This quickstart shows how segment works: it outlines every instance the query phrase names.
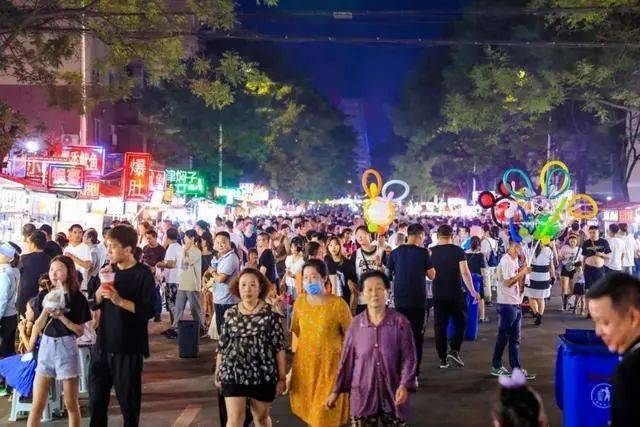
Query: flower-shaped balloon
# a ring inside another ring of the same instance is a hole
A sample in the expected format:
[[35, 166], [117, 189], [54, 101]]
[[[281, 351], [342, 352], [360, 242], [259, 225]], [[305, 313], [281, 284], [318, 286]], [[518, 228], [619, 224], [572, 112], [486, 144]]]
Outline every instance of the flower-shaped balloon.
[[[399, 180], [390, 180], [383, 187], [381, 174], [373, 169], [367, 169], [362, 176], [362, 182], [363, 188], [368, 198], [363, 203], [364, 218], [370, 232], [381, 233], [385, 232], [395, 217], [395, 208], [393, 203], [401, 201], [408, 196], [410, 189], [406, 182]], [[399, 185], [404, 188], [404, 192], [398, 197], [394, 197], [394, 193], [387, 190], [393, 185]], [[369, 184], [368, 180], [372, 174], [376, 181]]]

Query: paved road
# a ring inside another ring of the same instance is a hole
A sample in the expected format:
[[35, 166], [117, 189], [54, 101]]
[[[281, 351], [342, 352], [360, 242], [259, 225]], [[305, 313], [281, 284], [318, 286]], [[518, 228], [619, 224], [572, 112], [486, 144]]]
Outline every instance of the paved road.
[[[431, 322], [428, 327], [422, 371], [424, 379], [420, 390], [411, 396], [412, 414], [412, 425], [448, 427], [460, 426], [471, 427], [486, 427], [491, 425], [490, 411], [496, 399], [497, 383], [488, 373], [497, 324], [494, 309], [490, 308], [493, 315], [490, 323], [480, 325], [480, 337], [476, 342], [464, 342], [463, 351], [466, 367], [440, 370], [437, 365]], [[150, 324], [152, 356], [145, 365], [142, 414], [141, 425], [157, 427], [172, 426], [219, 426], [217, 411], [217, 400], [211, 373], [214, 345], [210, 340], [203, 342], [199, 359], [180, 359], [177, 355], [176, 342], [167, 340], [158, 334], [162, 325]], [[533, 327], [531, 317], [525, 319], [522, 334], [522, 366], [539, 376], [533, 383], [542, 396], [552, 425], [561, 425], [561, 414], [554, 402], [554, 369], [558, 334], [569, 328], [592, 328], [591, 321], [576, 318], [558, 310], [559, 297], [555, 296], [541, 327]], [[303, 426], [290, 412], [287, 398], [281, 397], [276, 402], [272, 410], [273, 425]], [[0, 403], [0, 425], [24, 426], [25, 422], [7, 423], [10, 405], [4, 398]], [[121, 426], [118, 404], [113, 396], [110, 411], [110, 426]], [[47, 425], [54, 426], [66, 426], [66, 419], [61, 419]], [[88, 419], [84, 418], [83, 425], [88, 425]]]

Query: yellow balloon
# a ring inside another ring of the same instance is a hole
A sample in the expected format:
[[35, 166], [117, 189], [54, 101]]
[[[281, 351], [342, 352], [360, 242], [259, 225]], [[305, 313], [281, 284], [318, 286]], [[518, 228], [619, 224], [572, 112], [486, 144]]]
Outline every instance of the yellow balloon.
[[[368, 169], [363, 173], [362, 178], [362, 186], [364, 190], [368, 197], [373, 198], [378, 197], [379, 193], [382, 186], [382, 178], [379, 172], [373, 169]], [[368, 184], [368, 179], [369, 175], [373, 175], [376, 181], [374, 189], [377, 191], [373, 192], [372, 189]]]
[[[564, 171], [568, 173], [569, 169], [566, 164], [562, 162], [557, 160], [553, 160], [546, 163], [543, 167], [540, 173], [539, 180], [542, 194], [546, 194], [547, 188], [547, 178], [546, 176], [549, 169], [553, 166], [557, 166], [564, 170]], [[558, 191], [561, 192], [566, 190], [569, 184], [569, 180], [565, 179], [563, 182], [563, 187]]]
[[[586, 194], [575, 194], [569, 202], [568, 207], [569, 214], [576, 219], [591, 219], [596, 217], [598, 213], [598, 206], [594, 199], [590, 196]], [[586, 207], [587, 205], [590, 209], [584, 212], [581, 208]]]

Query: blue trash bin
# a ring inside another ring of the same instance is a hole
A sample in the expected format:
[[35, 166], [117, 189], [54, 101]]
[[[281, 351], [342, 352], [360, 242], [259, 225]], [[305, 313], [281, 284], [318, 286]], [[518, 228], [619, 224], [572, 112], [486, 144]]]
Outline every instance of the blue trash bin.
[[556, 403], [563, 412], [563, 427], [596, 427], [607, 426], [610, 419], [610, 411], [612, 392], [612, 378], [619, 359], [618, 355], [610, 352], [593, 330], [567, 329], [564, 334], [560, 335], [557, 355], [555, 377], [555, 387]]
[[[478, 324], [479, 320], [478, 315], [478, 303], [466, 292], [467, 312], [467, 324], [465, 330], [464, 339], [468, 341], [473, 341], [477, 339], [478, 335]], [[472, 274], [474, 289], [478, 292], [480, 291], [480, 287], [483, 286], [483, 279], [481, 275], [476, 274]], [[447, 330], [447, 336], [450, 340], [454, 333], [454, 326], [453, 319], [449, 319]]]

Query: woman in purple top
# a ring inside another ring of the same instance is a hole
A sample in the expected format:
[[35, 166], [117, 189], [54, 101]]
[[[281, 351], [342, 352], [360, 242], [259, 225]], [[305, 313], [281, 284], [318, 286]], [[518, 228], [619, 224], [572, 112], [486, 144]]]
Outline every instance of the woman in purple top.
[[339, 371], [333, 390], [325, 403], [330, 409], [335, 403], [340, 393], [350, 393], [351, 426], [376, 426], [380, 423], [386, 426], [405, 426], [408, 419], [408, 392], [415, 385], [416, 361], [415, 346], [410, 323], [403, 315], [385, 305], [390, 284], [385, 274], [379, 271], [370, 271], [361, 276], [360, 287], [367, 302], [367, 310], [355, 317], [347, 332], [341, 359]]

